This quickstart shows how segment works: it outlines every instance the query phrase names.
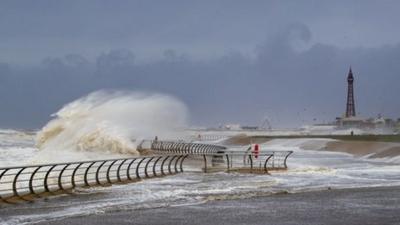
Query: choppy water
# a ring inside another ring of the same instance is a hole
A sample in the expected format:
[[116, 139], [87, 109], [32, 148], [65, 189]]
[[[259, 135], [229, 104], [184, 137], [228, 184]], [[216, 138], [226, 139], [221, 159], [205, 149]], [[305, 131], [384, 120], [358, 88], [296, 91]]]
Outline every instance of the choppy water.
[[[208, 201], [226, 199], [246, 198], [256, 196], [261, 196], [284, 192], [300, 192], [332, 188], [366, 187], [400, 185], [400, 165], [389, 162], [359, 158], [343, 153], [303, 150], [298, 147], [305, 140], [281, 140], [262, 145], [260, 149], [279, 150], [293, 150], [294, 154], [288, 160], [289, 171], [281, 172], [276, 172], [270, 175], [245, 174], [220, 172], [207, 174], [194, 170], [168, 177], [150, 179], [130, 184], [77, 190], [78, 195], [64, 195], [52, 197], [48, 200], [39, 200], [32, 204], [28, 203], [13, 205], [0, 205], [0, 224], [29, 224], [45, 220], [60, 219], [67, 217], [100, 213], [108, 211], [162, 207], [191, 204], [198, 204]], [[40, 152], [34, 146], [34, 134], [3, 129], [0, 133], [0, 167], [28, 163]], [[61, 150], [58, 157], [63, 157]]]

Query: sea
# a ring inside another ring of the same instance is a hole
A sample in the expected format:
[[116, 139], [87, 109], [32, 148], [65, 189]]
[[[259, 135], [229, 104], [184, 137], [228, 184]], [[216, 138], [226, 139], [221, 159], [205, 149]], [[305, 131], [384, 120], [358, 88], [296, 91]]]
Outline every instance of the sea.
[[[333, 140], [327, 139], [276, 139], [260, 145], [261, 151], [291, 151], [295, 152], [288, 158], [288, 169], [284, 171], [278, 171], [267, 174], [257, 174], [229, 172], [224, 171], [205, 173], [194, 165], [186, 164], [184, 173], [158, 178], [149, 179], [129, 184], [77, 189], [74, 195], [66, 194], [39, 199], [32, 203], [0, 204], [0, 224], [32, 224], [44, 221], [60, 220], [70, 217], [98, 214], [114, 211], [134, 210], [191, 205], [220, 200], [251, 198], [286, 193], [310, 192], [319, 190], [390, 186], [400, 186], [400, 165], [398, 161], [391, 159], [373, 159], [351, 155], [346, 153], [305, 149], [301, 146], [322, 145]], [[56, 162], [87, 159], [112, 158], [136, 156], [136, 152], [124, 151], [106, 152], [102, 151], [96, 152], [95, 148], [74, 150], [68, 149], [57, 149], [50, 155], [48, 149], [43, 150], [38, 145], [38, 139], [44, 135], [41, 130], [24, 130], [0, 129], [0, 167], [14, 166]], [[237, 151], [246, 150], [248, 146], [231, 146], [227, 150]], [[223, 143], [224, 135], [220, 134], [221, 139], [206, 141], [206, 143]], [[219, 132], [213, 132], [217, 136]]]
[[[115, 211], [134, 210], [193, 205], [220, 200], [252, 198], [287, 193], [310, 192], [320, 190], [368, 187], [400, 186], [400, 161], [392, 158], [373, 159], [366, 157], [355, 156], [347, 153], [308, 149], [304, 146], [321, 146], [322, 150], [324, 145], [333, 140], [327, 139], [276, 139], [260, 145], [260, 152], [267, 151], [293, 151], [287, 162], [289, 169], [266, 174], [228, 172], [223, 171], [204, 173], [198, 165], [189, 160], [184, 166], [184, 173], [163, 177], [143, 180], [133, 183], [105, 187], [79, 188], [72, 194], [56, 195], [38, 199], [32, 203], [24, 202], [13, 204], [0, 204], [0, 224], [33, 224], [44, 221], [60, 220], [71, 217], [99, 214]], [[189, 110], [181, 101], [169, 95], [119, 91], [98, 91], [67, 104], [52, 116], [48, 123], [43, 127], [35, 130], [21, 129], [0, 129], [0, 167], [42, 164], [139, 156], [136, 146], [143, 140], [152, 140], [156, 135], [159, 140], [187, 140], [188, 136], [198, 136], [199, 132], [192, 129], [186, 129], [189, 125]], [[225, 139], [236, 134], [218, 131], [206, 134], [215, 137], [198, 142], [225, 145]], [[269, 133], [274, 135], [303, 134], [304, 130], [286, 130]], [[228, 151], [244, 151], [250, 146], [226, 145]], [[319, 133], [337, 133], [329, 127], [328, 131], [307, 129]]]

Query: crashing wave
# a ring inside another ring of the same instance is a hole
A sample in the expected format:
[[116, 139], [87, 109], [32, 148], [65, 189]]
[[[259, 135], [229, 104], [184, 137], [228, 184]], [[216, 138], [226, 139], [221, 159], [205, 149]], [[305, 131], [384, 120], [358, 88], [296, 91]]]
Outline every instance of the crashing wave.
[[146, 139], [151, 139], [156, 136], [164, 138], [172, 138], [177, 137], [181, 130], [185, 127], [187, 119], [187, 110], [184, 104], [175, 98], [169, 96], [158, 94], [150, 94], [134, 92], [118, 91], [97, 91], [66, 105], [52, 116], [56, 117], [48, 123], [38, 134], [36, 140], [37, 147], [44, 152], [55, 154], [60, 154], [67, 151], [72, 152], [87, 152], [113, 154], [138, 154], [136, 147], [141, 140]]

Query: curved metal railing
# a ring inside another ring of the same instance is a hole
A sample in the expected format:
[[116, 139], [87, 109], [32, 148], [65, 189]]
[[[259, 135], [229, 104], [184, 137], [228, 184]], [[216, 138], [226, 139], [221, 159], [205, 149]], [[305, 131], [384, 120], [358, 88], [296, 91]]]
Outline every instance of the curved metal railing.
[[252, 151], [250, 146], [246, 152], [227, 151], [227, 147], [212, 144], [194, 143], [181, 142], [157, 141], [153, 141], [151, 144], [151, 149], [157, 153], [163, 154], [168, 153], [178, 154], [201, 155], [207, 156], [212, 155], [214, 160], [218, 160], [220, 161], [228, 159], [224, 155], [243, 155], [243, 164], [249, 163], [249, 157], [254, 159], [253, 161], [257, 159], [258, 155], [267, 156], [271, 156], [266, 161], [265, 168], [271, 170], [283, 169], [287, 169], [287, 160], [289, 156], [294, 152], [292, 151], [263, 151], [257, 154]]
[[143, 178], [148, 178], [168, 175], [183, 172], [182, 163], [188, 155], [182, 154], [178, 155], [157, 155], [144, 157], [126, 158], [106, 160], [87, 161], [27, 166], [0, 168], [0, 201], [11, 203], [20, 200], [32, 201], [36, 197], [66, 192], [67, 193], [77, 187], [104, 186], [119, 183], [137, 181]]
[[268, 166], [273, 169], [286, 169], [288, 168], [287, 164], [287, 160], [289, 156], [294, 152], [292, 151], [266, 151], [264, 152], [269, 153], [273, 155], [269, 165]]
[[216, 141], [226, 139], [230, 137], [232, 137], [232, 135], [219, 135], [203, 134], [197, 134], [199, 135], [194, 135], [190, 136], [191, 140], [200, 141]]
[[269, 151], [253, 152], [250, 147], [247, 151], [228, 151], [226, 147], [217, 145], [197, 143], [178, 142], [166, 141], [151, 141], [150, 146], [151, 150], [159, 155], [152, 155], [140, 157], [61, 163], [0, 168], [0, 201], [11, 203], [20, 200], [31, 201], [35, 198], [60, 193], [69, 193], [76, 188], [82, 187], [101, 186], [106, 186], [114, 184], [137, 181], [146, 178], [156, 177], [175, 174], [183, 171], [183, 162], [190, 154], [195, 158], [200, 156], [204, 162], [204, 172], [223, 169], [227, 171], [262, 172], [267, 173], [271, 170], [282, 169], [287, 169], [287, 158], [294, 152], [290, 151]]
[[[271, 155], [271, 160], [268, 160], [266, 167], [277, 170], [278, 169], [287, 169], [287, 160], [289, 156], [294, 152], [292, 151], [272, 151], [265, 150], [261, 151], [263, 154], [267, 154]], [[246, 154], [250, 154], [251, 152], [257, 159], [258, 154], [260, 154], [252, 150], [251, 146], [246, 150]], [[243, 162], [245, 165], [246, 161], [246, 157], [243, 158]]]
[[196, 143], [179, 142], [167, 141], [153, 141], [151, 144], [151, 150], [152, 150], [158, 153], [186, 154], [195, 155], [211, 154], [222, 153], [227, 149], [226, 147], [217, 145], [210, 144]]

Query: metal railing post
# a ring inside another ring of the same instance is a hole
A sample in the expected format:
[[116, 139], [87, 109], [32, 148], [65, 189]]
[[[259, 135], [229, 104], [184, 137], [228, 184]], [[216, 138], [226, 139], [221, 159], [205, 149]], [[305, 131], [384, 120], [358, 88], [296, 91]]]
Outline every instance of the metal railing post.
[[84, 176], [84, 180], [85, 186], [90, 186], [89, 182], [88, 181], [88, 173], [90, 169], [96, 162], [92, 162], [87, 168], [85, 171]]
[[139, 172], [140, 164], [147, 158], [142, 158], [139, 162], [136, 167], [136, 177], [139, 179], [141, 179]]
[[62, 185], [62, 177], [63, 173], [70, 164], [66, 164], [61, 170], [58, 177], [58, 185], [59, 189], [65, 191], [64, 187]]
[[26, 200], [21, 197], [21, 195], [20, 197], [18, 192], [17, 189], [17, 182], [19, 175], [27, 168], [25, 167], [24, 167], [20, 169], [15, 176], [13, 182], [12, 186], [13, 188], [13, 192], [14, 196], [15, 196], [23, 200]]
[[269, 160], [273, 155], [272, 154], [268, 156], [265, 161], [264, 166], [264, 170], [267, 174], [268, 172], [267, 164]]
[[124, 159], [120, 164], [118, 167], [117, 172], [117, 178], [118, 182], [122, 182], [122, 180], [120, 174], [120, 173], [122, 166], [128, 159]]
[[251, 169], [251, 173], [253, 170], [253, 164], [252, 153], [250, 153], [249, 156], [250, 163]]
[[178, 170], [178, 163], [181, 157], [182, 159], [184, 156], [185, 155], [181, 155], [177, 157], [174, 168], [175, 169], [175, 173], [176, 173], [180, 172]]
[[72, 174], [71, 179], [72, 188], [75, 188], [76, 186], [75, 180], [75, 176], [77, 171], [80, 167], [80, 166], [84, 164], [85, 163], [79, 163], [75, 169], [74, 169]]
[[166, 161], [167, 161], [170, 156], [166, 156], [164, 160], [162, 162], [161, 167], [161, 171], [162, 175], [166, 176], [164, 175], [166, 175], [164, 171], [164, 165]]
[[171, 165], [173, 161], [177, 156], [175, 154], [171, 159], [168, 164], [168, 170], [169, 174], [173, 174], [171, 170]]
[[132, 180], [130, 174], [130, 169], [132, 165], [135, 161], [137, 159], [133, 159], [129, 164], [127, 168], [126, 174], [128, 179], [128, 180]]
[[147, 170], [150, 163], [154, 157], [151, 157], [147, 162], [145, 165], [145, 170], [144, 170], [146, 178], [150, 178], [149, 177]]
[[53, 169], [58, 165], [54, 165], [52, 166], [51, 166], [49, 170], [47, 172], [44, 179], [44, 185], [45, 191], [50, 193], [51, 192], [48, 185], [48, 177]]
[[96, 182], [98, 185], [102, 185], [101, 184], [99, 177], [99, 174], [102, 167], [107, 161], [105, 161], [101, 163], [98, 167], [96, 171], [95, 180], [96, 178]]
[[185, 155], [182, 159], [180, 165], [180, 172], [183, 172], [183, 162], [188, 156], [189, 155]]
[[156, 170], [156, 166], [158, 162], [162, 157], [163, 156], [161, 156], [157, 158], [153, 165], [153, 168], [152, 172], [153, 170], [153, 175], [156, 176], [157, 176]]
[[119, 160], [114, 160], [109, 166], [106, 173], [106, 178], [108, 183], [111, 184], [112, 184], [112, 182], [110, 177], [110, 173], [112, 166]]
[[30, 194], [34, 195], [38, 197], [39, 197], [39, 195], [35, 193], [33, 186], [34, 177], [37, 172], [42, 168], [42, 166], [38, 166], [32, 173], [29, 179], [29, 188]]
[[230, 162], [228, 154], [225, 154], [227, 162], [227, 169], [229, 173], [230, 171]]
[[203, 156], [204, 162], [204, 172], [208, 173], [207, 172], [207, 161], [205, 153]]
[[284, 166], [286, 170], [287, 168], [287, 159], [293, 152], [294, 151], [290, 151], [286, 156], [284, 160]]
[[[4, 169], [0, 175], [0, 182], [1, 180], [4, 175], [5, 174], [10, 170], [8, 169]], [[4, 202], [7, 202], [8, 204], [8, 201], [2, 198], [1, 194], [0, 196], [0, 200]]]

